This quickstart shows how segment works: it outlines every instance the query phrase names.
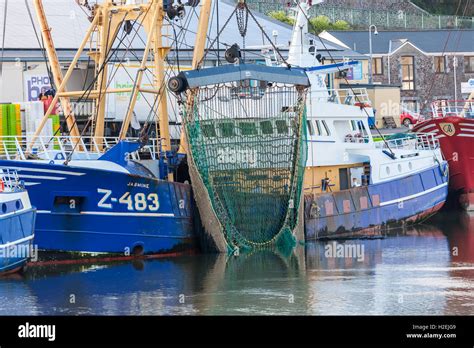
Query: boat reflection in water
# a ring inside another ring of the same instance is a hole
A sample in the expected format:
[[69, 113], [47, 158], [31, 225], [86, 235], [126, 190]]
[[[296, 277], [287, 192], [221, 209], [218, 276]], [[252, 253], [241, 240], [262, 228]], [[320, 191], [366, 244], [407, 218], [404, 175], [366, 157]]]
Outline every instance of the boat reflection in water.
[[327, 246], [334, 242], [308, 244], [307, 249], [307, 266], [308, 282], [311, 286], [310, 313], [343, 315], [360, 314], [414, 315], [418, 314], [435, 315], [447, 315], [474, 314], [474, 216], [463, 212], [449, 212], [430, 222], [436, 225], [422, 225], [402, 231], [383, 239], [371, 240], [351, 240], [344, 243], [355, 245], [364, 250], [364, 256], [362, 262], [354, 257], [326, 257]]
[[[155, 315], [167, 314], [230, 315], [256, 314], [363, 315], [383, 314], [392, 315], [449, 315], [474, 314], [474, 216], [450, 212], [427, 225], [402, 231], [381, 239], [316, 242], [296, 247], [292, 252], [263, 250], [238, 256], [218, 255], [196, 255], [135, 262], [86, 265], [31, 266], [26, 274], [0, 280], [0, 315], [38, 314]], [[332, 257], [327, 253], [329, 246], [351, 245], [359, 248], [363, 254]]]
[[282, 303], [291, 303], [296, 290], [302, 287], [300, 274], [305, 271], [299, 265], [301, 260], [304, 265], [304, 246], [297, 247], [299, 255], [294, 252], [287, 254], [269, 251], [263, 251], [237, 256], [217, 255], [219, 254], [184, 256], [145, 261], [139, 260], [133, 262], [73, 265], [39, 266], [31, 265], [26, 275], [7, 278], [2, 281], [0, 288], [0, 315], [37, 315], [41, 314], [70, 315], [162, 315], [248, 313], [261, 313], [278, 314]]

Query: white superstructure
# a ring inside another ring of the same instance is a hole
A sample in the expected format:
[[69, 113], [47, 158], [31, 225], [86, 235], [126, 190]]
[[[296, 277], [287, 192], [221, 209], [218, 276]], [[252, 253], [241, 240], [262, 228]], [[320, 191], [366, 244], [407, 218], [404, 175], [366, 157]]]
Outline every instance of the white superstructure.
[[340, 89], [328, 89], [325, 82], [326, 74], [346, 70], [350, 67], [351, 61], [337, 64], [322, 65], [317, 57], [317, 51], [313, 41], [318, 39], [308, 35], [308, 25], [305, 13], [309, 7], [306, 2], [300, 2], [289, 51], [288, 63], [295, 66], [306, 68], [311, 84], [307, 107], [308, 151], [307, 167], [348, 166], [364, 163], [364, 167], [370, 166], [370, 184], [393, 180], [405, 176], [418, 172], [439, 164], [443, 161], [441, 152], [437, 140], [431, 135], [412, 134], [402, 139], [375, 142], [369, 129], [368, 118], [375, 115], [365, 88]]

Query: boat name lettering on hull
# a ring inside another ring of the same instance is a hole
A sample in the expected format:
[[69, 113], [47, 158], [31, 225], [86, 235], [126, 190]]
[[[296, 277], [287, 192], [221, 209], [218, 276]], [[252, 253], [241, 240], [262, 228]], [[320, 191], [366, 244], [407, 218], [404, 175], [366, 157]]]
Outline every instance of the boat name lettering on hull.
[[149, 189], [149, 184], [144, 183], [130, 182], [126, 185], [129, 187], [136, 187]]
[[155, 212], [159, 210], [160, 205], [158, 195], [157, 193], [151, 193], [147, 194], [143, 193], [139, 193], [133, 194], [129, 192], [125, 192], [124, 194], [115, 196], [112, 190], [98, 188], [97, 192], [102, 195], [102, 196], [97, 205], [100, 208], [109, 209], [113, 209], [114, 203], [118, 203], [120, 205], [126, 206], [128, 211], [137, 211], [142, 212], [146, 211]]

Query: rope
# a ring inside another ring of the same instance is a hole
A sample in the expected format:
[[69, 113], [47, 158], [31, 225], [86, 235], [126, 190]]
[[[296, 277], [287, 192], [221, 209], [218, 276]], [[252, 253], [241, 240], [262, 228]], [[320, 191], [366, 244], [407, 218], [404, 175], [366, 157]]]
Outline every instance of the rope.
[[53, 89], [57, 89], [55, 87], [55, 83], [48, 60], [46, 54], [46, 50], [44, 46], [43, 38], [41, 36], [41, 40], [40, 40], [33, 18], [28, 2], [28, 0], [25, 0], [25, 6], [26, 6], [29, 17], [39, 46], [43, 56], [44, 61], [46, 66], [48, 77], [50, 81], [50, 83]]
[[4, 16], [3, 20], [4, 20], [3, 26], [2, 43], [2, 48], [0, 64], [0, 76], [3, 76], [3, 66], [5, 47], [6, 28], [7, 14], [8, 4], [8, 0], [5, 0]]

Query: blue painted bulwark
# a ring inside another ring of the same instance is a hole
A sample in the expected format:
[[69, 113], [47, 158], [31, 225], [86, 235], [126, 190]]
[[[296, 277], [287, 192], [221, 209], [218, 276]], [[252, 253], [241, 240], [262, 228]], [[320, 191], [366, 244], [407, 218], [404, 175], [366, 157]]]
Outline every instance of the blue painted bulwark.
[[411, 223], [415, 223], [430, 216], [440, 209], [446, 200], [448, 191], [448, 176], [444, 174], [438, 165], [427, 170], [393, 181], [354, 188], [332, 193], [323, 193], [314, 195], [305, 195], [305, 232], [307, 240], [331, 238], [343, 238], [377, 236], [391, 228], [395, 228]]
[[[41, 250], [92, 253], [112, 253], [127, 256], [134, 253], [153, 254], [180, 251], [194, 247], [193, 221], [192, 217], [193, 205], [190, 185], [162, 180], [155, 177], [143, 166], [138, 163], [129, 162], [123, 165], [130, 173], [98, 169], [92, 166], [85, 168], [59, 164], [52, 164], [40, 161], [0, 161], [0, 168], [15, 167], [20, 178], [25, 177], [31, 202], [38, 210], [35, 242]], [[117, 153], [123, 153], [122, 149], [117, 148]]]
[[[22, 199], [22, 192], [16, 191], [14, 192], [4, 192], [0, 193], [2, 199], [0, 202], [0, 275], [6, 274], [22, 268], [26, 263], [30, 255], [31, 246], [33, 242], [36, 212], [34, 208], [24, 206]], [[23, 192], [24, 196], [27, 193]]]

